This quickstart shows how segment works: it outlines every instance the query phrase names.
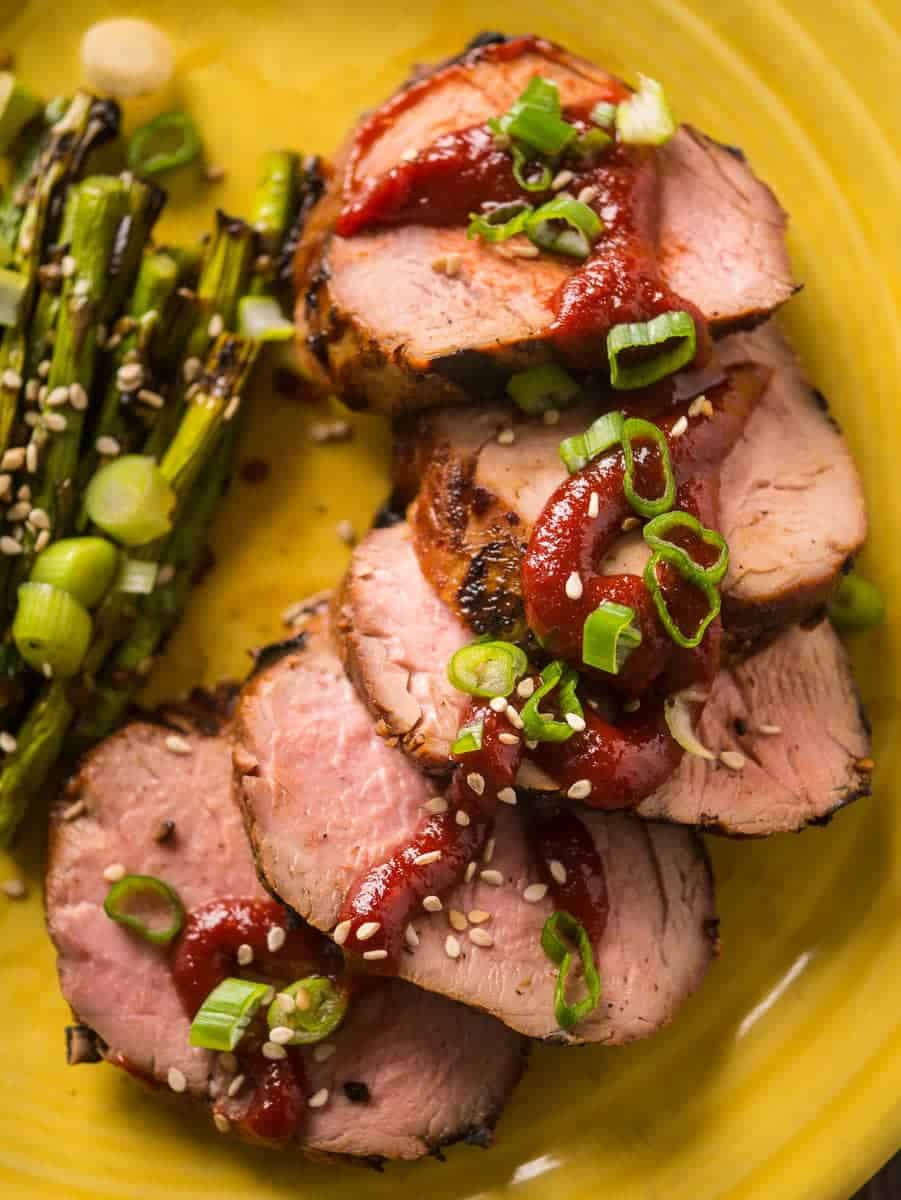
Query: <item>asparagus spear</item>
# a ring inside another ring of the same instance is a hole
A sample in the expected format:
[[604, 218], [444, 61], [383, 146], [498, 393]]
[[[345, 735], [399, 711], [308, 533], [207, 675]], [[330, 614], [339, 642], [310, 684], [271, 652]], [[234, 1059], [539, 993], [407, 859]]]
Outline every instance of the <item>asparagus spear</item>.
[[28, 803], [36, 790], [40, 787], [62, 750], [66, 731], [75, 711], [63, 681], [53, 681], [45, 685], [19, 730], [15, 752], [6, 757], [0, 779], [0, 846], [6, 846], [23, 818]]
[[299, 157], [290, 151], [274, 151], [265, 155], [262, 161], [251, 224], [259, 235], [263, 253], [255, 260], [254, 273], [249, 290], [251, 294], [258, 295], [270, 293], [276, 279], [279, 251], [299, 205]]

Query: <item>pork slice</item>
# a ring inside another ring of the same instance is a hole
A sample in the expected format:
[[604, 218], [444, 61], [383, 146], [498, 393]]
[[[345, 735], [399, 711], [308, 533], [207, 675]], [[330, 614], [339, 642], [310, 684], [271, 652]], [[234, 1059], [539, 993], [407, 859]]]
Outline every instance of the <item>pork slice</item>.
[[[725, 630], [732, 643], [753, 642], [812, 615], [824, 604], [848, 560], [861, 548], [866, 536], [866, 513], [860, 480], [847, 446], [775, 325], [770, 324], [752, 333], [731, 335], [720, 344], [724, 362], [735, 371], [742, 363], [771, 371], [768, 385], [752, 411], [743, 434], [723, 464], [720, 479], [720, 527], [730, 546], [730, 568], [723, 586]], [[549, 427], [514, 412], [510, 405], [494, 405], [464, 413], [448, 408], [410, 418], [400, 428], [395, 452], [397, 485], [406, 498], [417, 496], [410, 516], [419, 563], [441, 597], [477, 632], [515, 633], [522, 628], [520, 564], [534, 524], [552, 493], [566, 475], [558, 450], [562, 439], [584, 430], [598, 414], [597, 406], [579, 405], [563, 413], [558, 424]], [[603, 569], [643, 569], [643, 541], [636, 534], [616, 547]], [[514, 429], [515, 442], [502, 444], [496, 436], [500, 430]]]
[[[165, 950], [147, 944], [107, 918], [102, 907], [108, 887], [102, 873], [110, 864], [121, 863], [131, 872], [156, 875], [174, 886], [187, 909], [221, 897], [264, 898], [234, 799], [230, 743], [222, 736], [187, 733], [191, 754], [176, 754], [166, 746], [170, 729], [137, 721], [107, 740], [87, 757], [53, 816], [46, 898], [49, 929], [56, 946], [61, 987], [75, 1014], [106, 1043], [106, 1057], [165, 1085], [171, 1067], [184, 1072], [188, 1095], [237, 1120], [250, 1102], [248, 1083], [234, 1100], [222, 1097], [222, 1086], [229, 1080], [215, 1054], [189, 1046], [189, 1023], [167, 968]], [[299, 1142], [304, 1151], [379, 1158], [416, 1158], [464, 1136], [484, 1144], [522, 1068], [522, 1041], [496, 1021], [397, 980], [388, 980], [358, 994], [334, 1040], [335, 1055], [321, 1064], [307, 1051], [303, 1059], [310, 1093], [329, 1088], [327, 1105], [309, 1111]], [[369, 1100], [353, 1104], [343, 1089], [346, 1082], [366, 1083]], [[173, 820], [176, 828], [164, 841], [154, 840], [161, 822]], [[85, 814], [66, 820], [65, 809], [80, 800]], [[220, 1097], [211, 1101], [211, 1083]]]
[[847, 652], [830, 625], [825, 621], [812, 630], [791, 628], [758, 654], [719, 673], [698, 726], [698, 736], [703, 745], [717, 755], [725, 751], [732, 765], [687, 754], [671, 779], [638, 807], [642, 817], [675, 821], [734, 836], [756, 837], [799, 830], [811, 823], [825, 823], [836, 810], [869, 793], [872, 766], [869, 728], [855, 685]]
[[[553, 297], [573, 267], [550, 254], [534, 259], [509, 256], [507, 248], [468, 239], [464, 228], [411, 225], [344, 238], [331, 234], [340, 209], [345, 167], [342, 159], [298, 255], [299, 303], [297, 313], [299, 331], [316, 352], [309, 355], [311, 371], [320, 374], [324, 362], [330, 381], [350, 403], [390, 412], [491, 396], [510, 372], [550, 357], [547, 330], [553, 316]], [[660, 192], [659, 254], [666, 283], [702, 310], [718, 332], [756, 322], [786, 301], [794, 291], [784, 239], [786, 216], [773, 195], [740, 157], [685, 125], [659, 152]], [[500, 62], [474, 55], [444, 66], [431, 75], [430, 86], [385, 123], [356, 166], [357, 179], [375, 178], [397, 164], [403, 154], [425, 148], [441, 135], [484, 122], [507, 108], [536, 73], [556, 81], [564, 105], [581, 105], [604, 96], [609, 75], [585, 60], [547, 44]], [[436, 271], [432, 264], [448, 255], [460, 255], [460, 270], [452, 277]]]
[[[478, 877], [445, 899], [445, 910], [486, 910], [495, 947], [479, 948], [461, 933], [462, 956], [450, 960], [443, 945], [450, 930], [445, 912], [415, 921], [420, 946], [401, 955], [400, 976], [497, 1016], [512, 1028], [536, 1038], [621, 1043], [649, 1035], [670, 1020], [681, 1002], [698, 986], [717, 948], [712, 878], [702, 845], [691, 831], [643, 823], [625, 815], [583, 814], [604, 864], [611, 911], [608, 926], [595, 951], [604, 984], [603, 1002], [590, 1018], [566, 1034], [556, 1026], [553, 999], [555, 969], [540, 948], [541, 927], [551, 911], [550, 900], [527, 903], [522, 891], [539, 877], [527, 850], [518, 809], [498, 813], [492, 869], [502, 872], [501, 888]], [[305, 649], [287, 655], [256, 677], [243, 691], [238, 707], [236, 763], [247, 823], [259, 868], [272, 891], [320, 930], [332, 930], [346, 892], [357, 877], [410, 838], [435, 787], [404, 756], [377, 735], [370, 716], [320, 629], [308, 632]]]

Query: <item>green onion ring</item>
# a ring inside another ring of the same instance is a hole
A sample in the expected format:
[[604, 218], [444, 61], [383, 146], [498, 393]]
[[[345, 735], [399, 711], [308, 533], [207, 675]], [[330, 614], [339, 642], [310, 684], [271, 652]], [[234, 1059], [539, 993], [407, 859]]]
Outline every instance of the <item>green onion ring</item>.
[[448, 680], [456, 689], [473, 696], [488, 698], [510, 695], [518, 681], [528, 668], [528, 661], [524, 652], [512, 643], [501, 641], [477, 641], [461, 648], [452, 657], [448, 664], [447, 673]]
[[[270, 1028], [286, 1027], [295, 1031], [289, 1045], [311, 1045], [322, 1041], [335, 1031], [345, 1018], [349, 1002], [347, 992], [339, 988], [331, 978], [315, 975], [297, 981], [282, 989], [267, 1010], [267, 1020]], [[280, 995], [287, 995], [296, 1001], [301, 994], [307, 1006], [303, 1008], [296, 1006], [287, 1011], [280, 1000]]]
[[[601, 980], [595, 964], [593, 950], [587, 932], [582, 924], [568, 912], [558, 910], [551, 914], [543, 926], [541, 937], [541, 946], [548, 958], [559, 966], [554, 997], [555, 1016], [561, 1028], [568, 1029], [587, 1017], [597, 1007], [601, 993]], [[566, 987], [573, 962], [573, 952], [563, 936], [576, 946], [582, 965], [584, 982], [588, 994], [575, 1004], [566, 1001]]]
[[[630, 506], [641, 516], [647, 518], [659, 516], [669, 511], [675, 502], [676, 484], [668, 444], [664, 432], [655, 423], [639, 418], [629, 418], [623, 423], [622, 440], [625, 463], [623, 489]], [[640, 496], [634, 489], [634, 458], [633, 441], [640, 438], [648, 439], [653, 442], [659, 451], [664, 479], [664, 490], [661, 496], [651, 499]]]
[[521, 710], [520, 714], [527, 738], [541, 742], [561, 742], [569, 740], [576, 731], [564, 720], [544, 720], [539, 712], [540, 702], [559, 685], [558, 706], [564, 717], [569, 714], [584, 719], [584, 711], [576, 693], [579, 680], [578, 672], [558, 659], [545, 666], [540, 675], [540, 683]]
[[515, 374], [508, 381], [506, 391], [521, 410], [530, 415], [539, 415], [551, 409], [562, 409], [572, 404], [581, 393], [581, 386], [563, 367], [553, 363], [546, 363]]
[[532, 211], [532, 207], [524, 202], [513, 202], [500, 205], [484, 213], [471, 213], [467, 234], [468, 238], [480, 237], [484, 242], [495, 243], [505, 241], [523, 232], [527, 218]]
[[694, 634], [690, 636], [685, 635], [678, 626], [669, 611], [655, 571], [660, 562], [666, 562], [681, 573], [682, 557], [677, 555], [671, 555], [669, 550], [655, 550], [644, 569], [643, 579], [652, 597], [661, 622], [670, 638], [684, 649], [696, 648], [702, 640], [709, 626], [721, 611], [721, 595], [717, 587], [704, 576], [687, 580], [703, 592], [708, 602], [709, 608]]
[[612, 674], [618, 674], [629, 655], [642, 643], [642, 633], [635, 623], [635, 610], [631, 607], [607, 600], [602, 602], [586, 619], [583, 627], [582, 658], [585, 664]]
[[[620, 324], [612, 327], [607, 335], [607, 349], [612, 388], [619, 390], [629, 390], [647, 386], [679, 370], [695, 357], [697, 346], [697, 333], [694, 320], [689, 313], [681, 310], [666, 312], [646, 322]], [[657, 353], [641, 361], [623, 362], [620, 357], [626, 351], [650, 349], [659, 346], [665, 347]], [[667, 343], [675, 343], [667, 349]]]
[[127, 151], [128, 164], [131, 170], [142, 176], [153, 176], [188, 165], [200, 156], [202, 149], [202, 141], [196, 125], [186, 113], [176, 111], [161, 114], [135, 131], [129, 141]]
[[190, 1042], [192, 1046], [223, 1052], [232, 1052], [243, 1037], [249, 1024], [259, 1009], [271, 986], [265, 983], [250, 981], [228, 976], [206, 998], [194, 1018], [190, 1028]]
[[[178, 894], [171, 886], [155, 876], [128, 874], [111, 885], [104, 902], [104, 911], [110, 919], [126, 927], [147, 941], [158, 946], [168, 944], [179, 934], [184, 924], [185, 912]], [[161, 928], [152, 928], [145, 920], [128, 912], [124, 906], [129, 900], [144, 897], [162, 903], [170, 914], [169, 924]]]
[[[680, 561], [680, 573], [690, 581], [696, 583], [703, 577], [715, 584], [719, 584], [727, 572], [729, 561], [729, 550], [725, 539], [716, 531], [703, 526], [699, 520], [683, 510], [672, 510], [653, 519], [644, 526], [643, 533], [645, 540], [652, 549], [666, 552], [667, 562]], [[665, 534], [674, 527], [687, 528], [705, 544], [717, 548], [719, 557], [711, 566], [705, 567], [695, 561], [685, 549], [667, 539]]]
[[559, 449], [560, 456], [569, 473], [574, 474], [581, 470], [594, 458], [612, 448], [621, 444], [624, 421], [622, 413], [618, 411], [612, 411], [596, 419], [584, 433], [570, 437], [561, 442]]

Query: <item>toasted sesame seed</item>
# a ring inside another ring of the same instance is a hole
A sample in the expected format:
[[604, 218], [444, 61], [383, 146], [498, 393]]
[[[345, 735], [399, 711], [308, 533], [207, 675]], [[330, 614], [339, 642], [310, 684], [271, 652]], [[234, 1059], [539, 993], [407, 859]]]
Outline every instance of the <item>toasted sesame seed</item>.
[[103, 874], [104, 880], [110, 883], [120, 882], [126, 874], [126, 867], [121, 863], [114, 863], [109, 865], [104, 869]]
[[45, 529], [39, 533], [35, 541], [35, 550], [38, 554], [48, 545], [51, 538], [51, 534], [49, 530]]
[[525, 727], [518, 710], [512, 705], [508, 705], [505, 715], [510, 724], [517, 730], [521, 730]]
[[466, 917], [460, 910], [452, 909], [448, 911], [448, 920], [453, 929], [459, 932], [465, 931], [468, 924]]
[[357, 940], [362, 942], [368, 940], [377, 934], [381, 928], [381, 922], [373, 921], [369, 921], [361, 924], [357, 930], [356, 935]]
[[211, 318], [208, 324], [207, 330], [209, 338], [218, 338], [223, 332], [225, 327], [223, 318], [220, 314], [216, 313]]
[[89, 400], [87, 392], [80, 383], [74, 382], [69, 386], [68, 393], [69, 402], [72, 408], [76, 411], [83, 411], [87, 409]]
[[321, 1088], [308, 1099], [308, 1107], [313, 1108], [320, 1108], [325, 1106], [328, 1102], [330, 1094], [328, 1088]]
[[11, 368], [8, 368], [2, 372], [2, 383], [5, 388], [12, 390], [18, 390], [22, 384], [22, 377], [20, 373]]
[[586, 185], [578, 194], [577, 199], [584, 204], [589, 204], [597, 197], [597, 188], [591, 185]]
[[204, 177], [207, 182], [215, 183], [223, 180], [225, 176], [225, 170], [221, 165], [215, 164], [208, 164], [204, 169]]
[[362, 956], [364, 960], [375, 961], [387, 959], [388, 955], [388, 951], [384, 949], [377, 949], [364, 952]]
[[294, 1032], [289, 1026], [273, 1026], [269, 1032], [269, 1037], [271, 1041], [278, 1045], [286, 1045], [290, 1043], [294, 1036]]
[[468, 918], [469, 922], [476, 925], [485, 923], [491, 919], [491, 913], [484, 910], [479, 910], [475, 909], [470, 911], [468, 914]]
[[442, 854], [441, 850], [434, 850], [418, 855], [413, 861], [413, 865], [418, 866], [426, 866], [441, 860]]
[[49, 412], [44, 415], [44, 424], [47, 430], [57, 433], [65, 431], [68, 423], [66, 418], [63, 414], [55, 412]]
[[493, 837], [489, 837], [486, 842], [483, 850], [482, 861], [487, 864], [491, 862], [495, 853], [496, 839]]
[[703, 416], [709, 418], [714, 415], [714, 409], [712, 404], [708, 398], [703, 394], [694, 399], [689, 407], [688, 414], [690, 417], [697, 418]]
[[11, 490], [12, 480], [12, 476], [8, 473], [2, 473], [0, 476], [0, 496], [7, 497]]
[[521, 698], [528, 699], [534, 693], [535, 687], [534, 679], [529, 678], [524, 678], [517, 686], [517, 693]]
[[472, 943], [481, 948], [491, 948], [494, 944], [494, 937], [486, 930], [479, 927], [469, 930], [469, 936]]
[[275, 1000], [282, 1012], [286, 1015], [295, 1011], [297, 1007], [293, 996], [285, 992], [281, 992], [276, 995]]
[[154, 409], [160, 409], [164, 407], [165, 401], [163, 396], [152, 390], [142, 388], [138, 390], [137, 399], [142, 403]]
[[184, 738], [179, 735], [172, 734], [166, 737], [165, 742], [166, 748], [171, 752], [178, 755], [188, 755], [192, 753], [192, 749], [190, 743]]
[[130, 362], [122, 365], [117, 371], [116, 380], [118, 389], [123, 392], [131, 392], [140, 389], [144, 380], [144, 368], [140, 362]]
[[40, 389], [40, 385], [37, 379], [29, 379], [25, 386], [25, 398], [28, 403], [34, 403], [38, 400]]
[[230, 1129], [230, 1120], [223, 1114], [217, 1112], [213, 1114], [213, 1120], [215, 1128], [221, 1133], [227, 1133]]
[[32, 497], [31, 488], [27, 483], [18, 488], [16, 495], [18, 499], [31, 501]]
[[53, 669], [50, 663], [45, 661], [42, 665], [41, 669], [43, 674], [45, 678], [50, 679], [53, 677]]
[[44, 359], [38, 364], [37, 373], [40, 379], [44, 380], [48, 378], [51, 368], [51, 361], [48, 359]]
[[[515, 791], [512, 787], [506, 787], [498, 790], [497, 798], [499, 802], [512, 806], [517, 804], [517, 795]], [[501, 740], [503, 740], [504, 735], [501, 735]]]
[[333, 931], [332, 936], [334, 942], [338, 945], [343, 945], [346, 941], [351, 929], [351, 921], [346, 920], [339, 923]]
[[565, 585], [565, 592], [567, 597], [572, 600], [578, 600], [582, 597], [583, 591], [583, 586], [581, 578], [577, 572], [573, 571], [569, 576]]
[[190, 384], [196, 380], [201, 374], [203, 367], [201, 360], [197, 357], [189, 357], [184, 363], [182, 369], [182, 375], [185, 382]]
[[415, 949], [419, 944], [419, 937], [415, 929], [412, 924], [408, 924], [405, 929], [404, 938], [408, 947]]
[[356, 539], [353, 525], [350, 521], [345, 519], [336, 523], [335, 531], [339, 539], [349, 545], [353, 545]]
[[110, 457], [115, 457], [119, 455], [121, 451], [121, 446], [117, 439], [108, 435], [104, 435], [96, 439], [95, 448], [101, 456]]
[[762, 724], [757, 727], [757, 732], [766, 736], [773, 736], [781, 734], [784, 731], [780, 725], [772, 724]]
[[442, 797], [437, 796], [429, 799], [424, 805], [424, 809], [428, 812], [435, 815], [445, 813], [448, 809], [447, 801]]
[[472, 881], [476, 873], [477, 865], [475, 862], [470, 862], [467, 866], [464, 876], [464, 882], [468, 884]]
[[621, 525], [621, 530], [624, 532], [630, 532], [639, 527], [641, 523], [638, 517], [631, 516], [624, 519]]
[[434, 895], [428, 895], [422, 899], [422, 906], [425, 911], [432, 913], [438, 912], [442, 910], [443, 906], [442, 902], [438, 896]]
[[72, 255], [64, 256], [60, 265], [61, 273], [64, 278], [68, 278], [75, 274], [77, 267], [76, 261]]
[[678, 438], [684, 435], [688, 428], [688, 418], [683, 414], [674, 424], [671, 431], [671, 437]]
[[538, 257], [540, 252], [538, 247], [530, 243], [524, 241], [522, 242], [511, 242], [503, 244], [496, 244], [494, 247], [498, 253], [507, 258], [525, 258], [530, 259]]
[[588, 516], [592, 519], [596, 518], [599, 514], [600, 499], [598, 492], [592, 492], [589, 497], [588, 512]]
[[2, 886], [2, 890], [8, 899], [21, 899], [25, 897], [26, 893], [26, 886], [23, 880], [16, 878], [5, 881]]
[[452, 959], [456, 959], [460, 957], [461, 950], [459, 941], [454, 935], [448, 935], [445, 940], [445, 952], [448, 957]]
[[323, 443], [347, 440], [352, 436], [352, 428], [348, 420], [334, 419], [336, 420], [315, 422], [309, 428], [309, 439], [316, 443]]
[[477, 772], [472, 772], [467, 774], [466, 781], [468, 787], [477, 795], [482, 795], [485, 790], [485, 780], [483, 776]]
[[641, 707], [641, 700], [638, 698], [632, 698], [627, 700], [623, 704], [623, 711], [627, 713], [632, 713], [638, 711]]
[[515, 440], [515, 431], [511, 428], [501, 429], [497, 435], [497, 443], [501, 445], [508, 446], [514, 444]]
[[37, 445], [32, 441], [28, 446], [26, 452], [26, 468], [29, 473], [33, 474], [37, 472], [39, 463], [39, 455]]
[[262, 1052], [263, 1056], [270, 1060], [276, 1061], [281, 1060], [287, 1057], [287, 1052], [284, 1046], [271, 1041], [265, 1041], [262, 1046]]
[[37, 530], [48, 530], [50, 527], [50, 521], [49, 514], [43, 509], [39, 507], [34, 507], [30, 512], [28, 518], [31, 525]]
[[501, 713], [505, 712], [508, 704], [506, 698], [502, 696], [497, 696], [490, 699], [489, 706], [494, 712]]
[[267, 946], [270, 952], [275, 953], [282, 949], [285, 943], [287, 934], [285, 928], [278, 926], [272, 926], [267, 933]]
[[568, 798], [578, 800], [587, 798], [592, 793], [592, 786], [589, 780], [585, 779], [581, 779], [576, 781], [568, 788], [567, 793]]
[[464, 809], [459, 809], [455, 815], [455, 820], [458, 825], [462, 827], [466, 827], [470, 825], [471, 821], [469, 814]]
[[491, 886], [502, 886], [504, 881], [501, 872], [495, 869], [485, 869], [480, 872], [480, 879]]
[[21, 501], [12, 505], [6, 510], [5, 519], [11, 523], [19, 522], [25, 519], [31, 510], [31, 505], [29, 501]]
[[324, 1042], [314, 1046], [312, 1057], [316, 1063], [323, 1063], [332, 1057], [338, 1049], [334, 1043]]
[[499, 741], [503, 744], [508, 745], [517, 745], [520, 740], [517, 735], [503, 730], [498, 736]]
[[535, 883], [526, 887], [522, 894], [524, 900], [529, 903], [538, 903], [547, 895], [548, 889], [547, 885], [543, 883]]
[[561, 885], [565, 884], [567, 880], [567, 873], [566, 869], [560, 861], [555, 859], [551, 859], [547, 861], [548, 870], [555, 882]]
[[727, 750], [720, 753], [720, 761], [731, 770], [736, 771], [740, 771], [744, 768], [746, 761], [746, 757], [740, 752]]
[[7, 754], [14, 753], [17, 747], [17, 741], [15, 737], [6, 731], [0, 732], [0, 751]]
[[542, 416], [543, 423], [548, 426], [554, 426], [558, 424], [560, 420], [560, 411], [554, 408], [550, 408], [545, 411]]
[[46, 405], [50, 407], [60, 407], [67, 404], [69, 400], [69, 388], [66, 386], [58, 386], [49, 391], [45, 401]]
[[559, 191], [572, 183], [575, 178], [575, 174], [570, 169], [563, 169], [556, 174], [551, 183], [551, 189], [555, 191]]
[[238, 964], [244, 966], [248, 965], [254, 961], [254, 952], [252, 947], [246, 943], [241, 943], [238, 948], [236, 954]]
[[399, 158], [401, 162], [412, 162], [417, 158], [419, 151], [413, 147], [408, 147], [400, 153]]
[[90, 281], [84, 277], [75, 282], [72, 288], [72, 294], [79, 299], [84, 298], [88, 295], [91, 289]]
[[35, 412], [26, 412], [24, 416], [24, 423], [30, 428], [34, 429], [41, 423], [41, 417], [39, 413]]
[[171, 1090], [177, 1093], [182, 1093], [186, 1090], [187, 1084], [187, 1079], [183, 1072], [175, 1066], [169, 1068], [167, 1075], [167, 1082]]
[[25, 464], [25, 447], [17, 447], [6, 451], [0, 460], [0, 470], [6, 472], [19, 470]]
[[577, 733], [582, 732], [586, 729], [586, 723], [584, 718], [576, 713], [567, 713], [565, 716], [566, 723]]

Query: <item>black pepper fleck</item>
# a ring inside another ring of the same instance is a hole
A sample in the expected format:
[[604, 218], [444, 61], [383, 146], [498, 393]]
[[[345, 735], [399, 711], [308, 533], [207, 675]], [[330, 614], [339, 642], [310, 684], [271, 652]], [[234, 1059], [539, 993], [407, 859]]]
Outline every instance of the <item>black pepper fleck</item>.
[[348, 1100], [353, 1103], [368, 1103], [370, 1099], [370, 1093], [368, 1087], [365, 1083], [357, 1081], [348, 1081], [343, 1084], [343, 1090]]

